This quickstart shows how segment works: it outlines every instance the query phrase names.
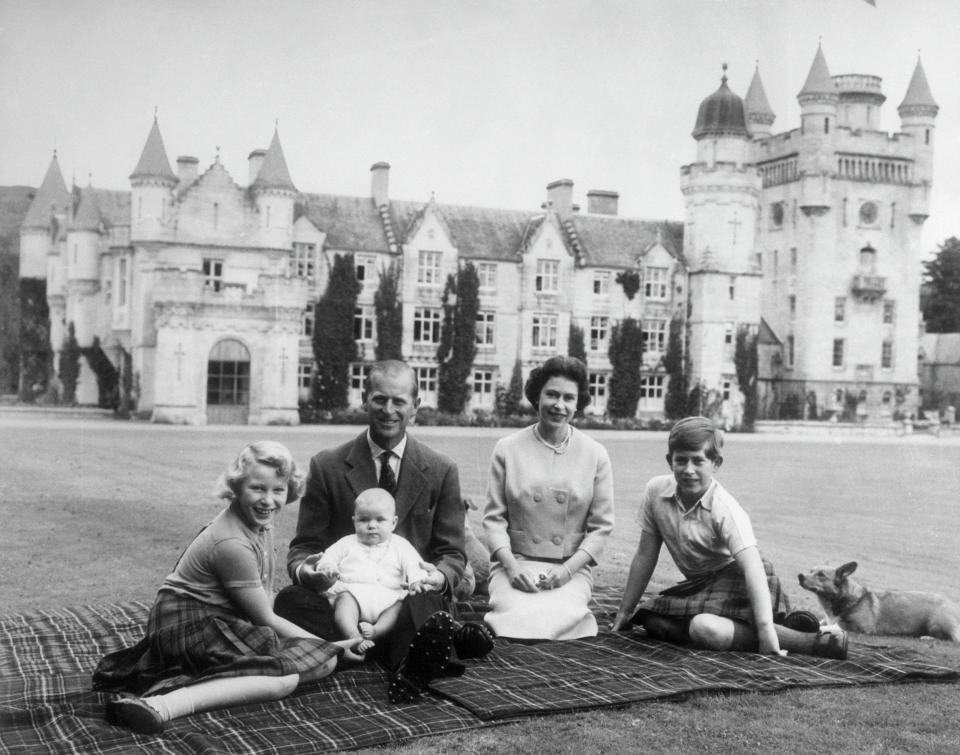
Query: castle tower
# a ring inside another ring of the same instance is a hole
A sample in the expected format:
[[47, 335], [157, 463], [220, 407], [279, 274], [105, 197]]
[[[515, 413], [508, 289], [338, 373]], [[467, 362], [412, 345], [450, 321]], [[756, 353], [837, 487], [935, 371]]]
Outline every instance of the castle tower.
[[769, 137], [771, 133], [771, 127], [776, 117], [768, 101], [759, 73], [759, 66], [757, 66], [744, 100], [744, 108], [748, 129], [754, 139]]
[[71, 200], [54, 151], [54, 154], [41, 185], [30, 206], [21, 226], [20, 237], [20, 278], [47, 278], [47, 257], [55, 245], [57, 233], [66, 217]]
[[171, 229], [168, 222], [171, 214], [172, 193], [179, 180], [171, 168], [157, 122], [156, 116], [137, 165], [130, 177], [131, 187], [131, 241], [152, 241], [171, 238]]
[[292, 248], [293, 212], [297, 191], [291, 179], [276, 128], [272, 140], [252, 181], [250, 189], [256, 204], [259, 215], [260, 242], [263, 247], [287, 249]]
[[915, 154], [914, 173], [913, 178], [916, 184], [911, 199], [909, 211], [910, 217], [919, 223], [928, 216], [929, 193], [932, 182], [932, 167], [935, 121], [939, 108], [932, 96], [921, 61], [919, 56], [905, 96], [898, 109], [901, 120], [901, 131], [913, 137]]
[[832, 170], [832, 145], [836, 130], [838, 95], [835, 83], [830, 74], [821, 45], [819, 45], [804, 85], [797, 96], [801, 113], [801, 148], [797, 167], [801, 176], [802, 186], [801, 206], [805, 212], [823, 213], [830, 207], [827, 177]]
[[756, 328], [760, 321], [760, 274], [756, 264], [755, 240], [761, 183], [757, 170], [750, 162], [751, 134], [748, 128], [743, 100], [728, 89], [725, 64], [720, 87], [701, 103], [692, 135], [697, 143], [697, 161], [681, 169], [681, 189], [685, 199], [685, 224], [684, 253], [689, 265], [688, 300], [689, 353], [693, 381], [700, 381], [707, 389], [728, 392], [735, 382], [734, 348], [737, 330], [742, 326]]

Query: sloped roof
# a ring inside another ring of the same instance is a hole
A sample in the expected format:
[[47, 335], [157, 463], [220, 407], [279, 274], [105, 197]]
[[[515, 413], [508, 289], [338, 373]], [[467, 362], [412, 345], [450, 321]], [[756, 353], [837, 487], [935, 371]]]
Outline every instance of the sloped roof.
[[69, 230], [90, 231], [99, 231], [101, 226], [101, 216], [96, 196], [92, 187], [82, 189], [74, 187], [74, 202], [73, 215], [69, 223]]
[[[496, 260], [515, 260], [518, 252], [521, 248], [530, 213], [511, 210], [442, 204], [434, 204], [435, 211], [441, 216], [449, 231], [452, 243], [463, 257]], [[426, 207], [425, 203], [405, 201], [391, 201], [391, 210], [397, 227], [403, 241], [407, 241], [409, 232], [417, 218]]]
[[725, 72], [721, 79], [721, 84], [719, 88], [701, 102], [695, 126], [692, 134], [695, 139], [699, 139], [705, 136], [749, 136], [746, 124], [743, 100], [729, 89]]
[[22, 224], [23, 228], [49, 228], [53, 206], [60, 207], [62, 212], [70, 203], [70, 193], [67, 188], [60, 170], [56, 154], [54, 154], [41, 185], [32, 202]]
[[659, 241], [667, 251], [683, 263], [682, 248], [683, 224], [678, 222], [664, 221], [651, 221], [613, 216], [589, 215], [573, 215], [572, 221], [578, 235], [585, 264], [594, 266], [633, 267], [637, 264], [637, 257], [645, 253]]
[[284, 189], [296, 192], [296, 188], [292, 182], [276, 128], [270, 145], [264, 156], [263, 162], [252, 185], [254, 188], [267, 189]]
[[920, 58], [919, 57], [903, 101], [898, 107], [898, 111], [904, 108], [912, 108], [916, 107], [931, 108], [935, 115], [939, 108], [932, 95]]
[[157, 118], [155, 117], [139, 160], [136, 167], [130, 176], [130, 180], [145, 178], [161, 178], [174, 182], [178, 181], [177, 176], [172, 171], [159, 129]]
[[324, 194], [301, 194], [298, 201], [296, 217], [305, 216], [320, 230], [326, 234], [326, 246], [331, 249], [349, 251], [389, 252], [382, 221], [372, 198]]
[[130, 224], [131, 218], [131, 195], [129, 191], [93, 188], [93, 191], [101, 218], [107, 226], [125, 226]]
[[759, 66], [757, 66], [744, 100], [744, 108], [748, 120], [770, 124], [775, 120], [775, 114], [772, 110], [766, 95], [759, 72]]
[[821, 94], [831, 94], [836, 93], [836, 86], [830, 75], [822, 49], [822, 45], [818, 45], [817, 51], [804, 85], [798, 96]]

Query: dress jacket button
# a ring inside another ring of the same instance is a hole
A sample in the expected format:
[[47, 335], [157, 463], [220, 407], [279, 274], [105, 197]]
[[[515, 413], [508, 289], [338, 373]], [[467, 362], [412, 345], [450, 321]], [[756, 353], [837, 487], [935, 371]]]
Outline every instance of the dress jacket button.
[[567, 498], [566, 494], [561, 492], [556, 495], [556, 501], [561, 504], [563, 504], [566, 502]]
[[562, 542], [562, 538], [559, 536], [554, 536], [552, 539], [552, 543], [559, 546]]
[[534, 494], [533, 498], [535, 502], [540, 502], [542, 499], [542, 495], [538, 492]]
[[542, 542], [542, 538], [537, 535], [533, 535], [532, 539], [535, 544], [538, 544]]

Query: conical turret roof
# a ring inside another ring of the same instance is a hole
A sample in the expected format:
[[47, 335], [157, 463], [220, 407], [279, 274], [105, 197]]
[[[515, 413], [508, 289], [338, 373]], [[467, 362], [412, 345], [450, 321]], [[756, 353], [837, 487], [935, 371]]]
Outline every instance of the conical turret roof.
[[84, 189], [75, 189], [77, 196], [73, 217], [69, 224], [69, 230], [80, 231], [99, 231], [101, 224], [101, 214], [94, 190], [91, 186]]
[[902, 102], [898, 107], [898, 112], [906, 108], [923, 108], [932, 109], [934, 116], [939, 108], [932, 95], [920, 58], [919, 57], [906, 93]]
[[831, 77], [822, 49], [822, 45], [818, 44], [818, 48], [805, 83], [797, 97], [802, 97], [806, 95], [829, 94], [836, 94], [836, 87]]
[[148, 178], [160, 178], [176, 183], [178, 179], [171, 169], [170, 164], [159, 129], [157, 118], [155, 117], [145, 145], [137, 165], [135, 169], [129, 178], [132, 180]]
[[768, 101], [759, 73], [759, 65], [757, 67], [744, 100], [744, 109], [748, 119], [753, 122], [772, 124], [776, 117]]
[[30, 206], [22, 224], [23, 228], [49, 228], [54, 207], [66, 209], [70, 201], [70, 195], [61, 173], [55, 152], [42, 183]]
[[296, 188], [291, 179], [279, 138], [276, 128], [273, 137], [264, 157], [263, 162], [252, 185], [255, 189], [283, 189], [296, 192]]
[[726, 64], [723, 65], [724, 73], [722, 77], [720, 87], [713, 93], [703, 100], [699, 108], [696, 124], [692, 135], [696, 140], [709, 135], [718, 136], [739, 136], [748, 137], [749, 133], [746, 127], [743, 100], [727, 87]]

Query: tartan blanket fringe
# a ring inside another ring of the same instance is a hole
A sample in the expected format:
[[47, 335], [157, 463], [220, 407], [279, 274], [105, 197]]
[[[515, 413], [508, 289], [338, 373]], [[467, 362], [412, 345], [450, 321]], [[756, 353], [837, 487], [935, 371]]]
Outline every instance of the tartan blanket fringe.
[[[470, 661], [464, 677], [434, 680], [430, 693], [407, 705], [390, 705], [385, 695], [389, 674], [371, 663], [301, 687], [282, 701], [196, 715], [172, 722], [161, 738], [163, 751], [253, 753], [322, 752], [393, 744], [420, 737], [497, 725], [529, 716], [621, 705], [655, 699], [674, 699], [701, 692], [777, 691], [795, 687], [844, 686], [920, 681], [957, 682], [958, 670], [932, 664], [913, 650], [853, 645], [849, 660], [841, 662], [794, 656], [775, 658], [751, 654], [696, 651], [603, 631], [598, 637], [557, 643], [523, 644], [498, 640], [495, 651], [482, 661]], [[139, 601], [105, 606], [69, 608], [0, 617], [0, 755], [29, 752], [72, 753], [125, 753], [161, 742], [108, 725], [104, 719], [105, 695], [91, 691], [91, 672], [104, 654], [136, 643], [142, 635], [150, 605]], [[596, 591], [595, 610], [603, 627], [616, 611], [617, 596], [611, 589]], [[486, 606], [476, 603], [457, 606], [460, 619], [478, 619]]]

